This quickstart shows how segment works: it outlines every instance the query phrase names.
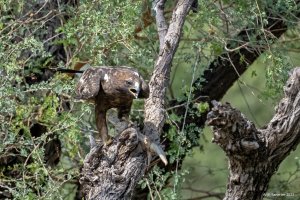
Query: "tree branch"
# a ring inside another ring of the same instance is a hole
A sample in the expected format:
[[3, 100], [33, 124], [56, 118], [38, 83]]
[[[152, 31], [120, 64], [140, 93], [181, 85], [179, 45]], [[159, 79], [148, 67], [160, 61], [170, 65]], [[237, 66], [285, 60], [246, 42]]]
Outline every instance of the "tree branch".
[[153, 1], [153, 7], [155, 11], [155, 16], [157, 29], [160, 43], [160, 52], [162, 51], [166, 34], [168, 30], [168, 26], [166, 20], [164, 16], [164, 7], [166, 0], [157, 0]]
[[[159, 55], [157, 59], [155, 64], [154, 71], [149, 84], [150, 90], [150, 94], [149, 98], [145, 101], [145, 118], [144, 122], [145, 124], [144, 133], [155, 141], [159, 141], [159, 136], [161, 132], [163, 126], [165, 122], [165, 100], [166, 90], [168, 86], [170, 77], [170, 69], [172, 60], [178, 46], [180, 38], [183, 25], [187, 14], [193, 1], [194, 0], [179, 0], [173, 12], [171, 22], [167, 32], [165, 36], [160, 32], [160, 38], [164, 36], [164, 42], [160, 46], [162, 47]], [[159, 21], [162, 20], [161, 17], [157, 17]]]
[[233, 108], [228, 104], [223, 105], [217, 102], [213, 102], [214, 107], [207, 117], [207, 124], [212, 126], [214, 138], [213, 141], [221, 147], [229, 158], [229, 168], [230, 172], [225, 199], [262, 199], [264, 194], [267, 190], [270, 179], [277, 169], [280, 163], [288, 156], [290, 152], [296, 148], [300, 141], [300, 68], [295, 68], [284, 89], [285, 93], [285, 97], [280, 102], [273, 118], [264, 129], [257, 130], [252, 122], [247, 119], [237, 110]]

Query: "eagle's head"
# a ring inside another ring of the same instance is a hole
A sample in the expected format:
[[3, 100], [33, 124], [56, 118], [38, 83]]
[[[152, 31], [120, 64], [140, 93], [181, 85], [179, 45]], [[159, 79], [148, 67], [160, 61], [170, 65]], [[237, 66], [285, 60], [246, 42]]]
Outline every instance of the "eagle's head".
[[107, 91], [108, 87], [110, 89], [114, 89], [120, 93], [120, 94], [128, 97], [137, 98], [147, 98], [149, 94], [149, 88], [145, 81], [144, 80], [137, 71], [131, 68], [125, 68], [127, 67], [121, 68], [115, 68], [111, 69], [110, 73], [104, 74], [103, 82], [102, 86], [103, 86], [105, 91]]
[[128, 92], [132, 95], [134, 96], [132, 97], [138, 98], [140, 91], [141, 85], [139, 81], [136, 81], [134, 82], [130, 80], [126, 80], [126, 82], [125, 83], [128, 89]]

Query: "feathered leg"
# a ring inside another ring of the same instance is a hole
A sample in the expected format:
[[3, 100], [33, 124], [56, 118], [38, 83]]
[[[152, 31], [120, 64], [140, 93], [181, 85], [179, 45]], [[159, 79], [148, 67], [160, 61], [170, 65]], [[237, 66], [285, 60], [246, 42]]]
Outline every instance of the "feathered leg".
[[112, 142], [110, 136], [108, 135], [108, 131], [106, 119], [106, 110], [101, 109], [101, 106], [97, 104], [96, 107], [95, 112], [96, 124], [99, 134], [97, 139], [101, 138], [102, 142], [104, 142], [105, 145], [109, 145]]

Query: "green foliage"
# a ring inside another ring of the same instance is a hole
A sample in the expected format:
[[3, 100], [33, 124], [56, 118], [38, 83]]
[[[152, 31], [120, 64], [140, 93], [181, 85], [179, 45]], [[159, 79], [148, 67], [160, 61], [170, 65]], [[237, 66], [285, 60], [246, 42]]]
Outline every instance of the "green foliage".
[[195, 103], [194, 105], [198, 110], [200, 113], [204, 113], [208, 111], [209, 109], [209, 104], [206, 102], [203, 102], [199, 103]]
[[[150, 195], [151, 199], [161, 199], [172, 200], [181, 199], [181, 196], [179, 192], [179, 189], [182, 184], [185, 180], [184, 179], [185, 175], [188, 174], [188, 170], [181, 170], [180, 172], [174, 171], [172, 173], [164, 171], [163, 169], [156, 166], [148, 173], [148, 176], [140, 181], [139, 184], [142, 189], [148, 187], [149, 190], [151, 194]], [[174, 187], [167, 187], [166, 189], [165, 185], [169, 182], [170, 177], [175, 177], [171, 181]]]
[[141, 0], [134, 3], [130, 1], [111, 1], [107, 0], [99, 2], [84, 3], [75, 8], [70, 8], [69, 13], [76, 13], [73, 18], [69, 19], [65, 25], [56, 30], [59, 33], [64, 33], [66, 37], [56, 42], [64, 44], [64, 46], [72, 48], [74, 52], [74, 58], [78, 57], [82, 59], [88, 59], [92, 64], [101, 65], [129, 65], [140, 68], [149, 67], [153, 65], [153, 59], [146, 58], [148, 54], [153, 54], [153, 49], [150, 48], [146, 49], [141, 48], [133, 38], [133, 31], [139, 23], [141, 12]]
[[[91, 106], [74, 102], [73, 93], [75, 80], [61, 74], [47, 74], [44, 68], [66, 67], [78, 60], [89, 60], [90, 64], [101, 65], [127, 65], [136, 67], [145, 74], [149, 73], [148, 68], [153, 66], [154, 60], [155, 44], [144, 48], [149, 42], [142, 44], [134, 39], [133, 34], [135, 27], [141, 23], [140, 19], [142, 2], [138, 1], [133, 3], [129, 1], [105, 1], [97, 2], [81, 1], [78, 6], [54, 2], [44, 4], [38, 1], [29, 2], [25, 1], [0, 1], [0, 35], [0, 97], [0, 139], [0, 183], [8, 186], [8, 188], [2, 188], [12, 195], [14, 199], [59, 199], [72, 198], [75, 194], [76, 186], [73, 181], [78, 178], [80, 165], [88, 148], [86, 144], [87, 135], [82, 134], [94, 130], [93, 114]], [[59, 148], [46, 146], [57, 140], [61, 141], [61, 151], [60, 161], [58, 165], [49, 164], [49, 148]], [[71, 197], [66, 190], [73, 190]], [[35, 130], [36, 126], [45, 131]], [[54, 49], [62, 49], [63, 53]], [[36, 131], [40, 134], [35, 136]], [[142, 108], [139, 104], [137, 108]]]
[[275, 98], [282, 94], [282, 89], [289, 75], [289, 70], [290, 72], [293, 67], [288, 61], [288, 57], [287, 57], [281, 52], [279, 53], [273, 52], [271, 53], [266, 55], [265, 59], [264, 63], [265, 62], [267, 66], [266, 75], [266, 83], [267, 89], [265, 93], [267, 97]]
[[[4, 189], [1, 185], [6, 185], [7, 189], [14, 199], [72, 199], [77, 187], [75, 183], [78, 178], [80, 166], [88, 149], [87, 137], [95, 128], [92, 107], [86, 104], [82, 104], [74, 99], [74, 88], [76, 80], [62, 74], [53, 74], [46, 69], [60, 67], [70, 67], [77, 61], [87, 60], [94, 65], [128, 65], [139, 69], [146, 78], [150, 76], [158, 50], [157, 28], [153, 20], [148, 27], [143, 23], [143, 14], [149, 5], [148, 1], [117, 0], [89, 1], [83, 0], [77, 5], [66, 4], [61, 1], [27, 1], [0, 0], [0, 150], [0, 190]], [[235, 35], [244, 27], [254, 30], [256, 34], [250, 39], [249, 46], [265, 45], [268, 50], [263, 57], [266, 68], [266, 83], [267, 89], [263, 94], [269, 98], [276, 99], [281, 91], [282, 87], [293, 64], [286, 53], [288, 49], [296, 49], [300, 47], [294, 41], [300, 33], [297, 28], [290, 30], [285, 36], [293, 41], [274, 45], [271, 40], [257, 43], [256, 36], [267, 32], [261, 26], [267, 23], [266, 18], [269, 11], [283, 15], [290, 25], [294, 24], [292, 13], [296, 8], [294, 1], [264, 1], [239, 1], [225, 0], [223, 1], [199, 1], [199, 13], [190, 13], [186, 21], [181, 41], [174, 59], [168, 97], [187, 101], [186, 94], [198, 88], [190, 87], [192, 72], [197, 79], [213, 59], [226, 51], [225, 46], [236, 43]], [[186, 117], [169, 113], [167, 124], [170, 128], [164, 133], [169, 142], [168, 156], [171, 164], [177, 163], [190, 153], [191, 147], [197, 146], [202, 129], [195, 123], [179, 124]], [[174, 199], [180, 198], [179, 187], [187, 171], [179, 171], [179, 165], [174, 171], [166, 172], [156, 166], [143, 181], [140, 186], [151, 188], [151, 193], [155, 198]], [[47, 160], [48, 156], [47, 145], [56, 140], [61, 142], [61, 151], [60, 162], [52, 167]], [[188, 110], [188, 117], [199, 117], [208, 110], [208, 103], [193, 103], [196, 97], [192, 96]], [[143, 101], [134, 102], [132, 117], [134, 121], [143, 122]], [[34, 134], [34, 126], [46, 129], [39, 135]], [[198, 52], [201, 60], [194, 72], [193, 68]], [[164, 186], [169, 180], [172, 175], [172, 187], [164, 190]], [[172, 1], [168, 1], [166, 10], [171, 10], [174, 6]], [[239, 62], [248, 63], [243, 56]], [[141, 32], [135, 32], [137, 27], [141, 27]], [[172, 16], [166, 12], [167, 20]], [[195, 52], [194, 47], [201, 50]]]

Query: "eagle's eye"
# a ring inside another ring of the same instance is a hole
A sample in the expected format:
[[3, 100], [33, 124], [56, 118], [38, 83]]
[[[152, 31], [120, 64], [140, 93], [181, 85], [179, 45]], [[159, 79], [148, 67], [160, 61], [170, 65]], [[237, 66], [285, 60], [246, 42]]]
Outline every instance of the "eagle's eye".
[[133, 83], [132, 81], [126, 80], [126, 84], [131, 86]]

